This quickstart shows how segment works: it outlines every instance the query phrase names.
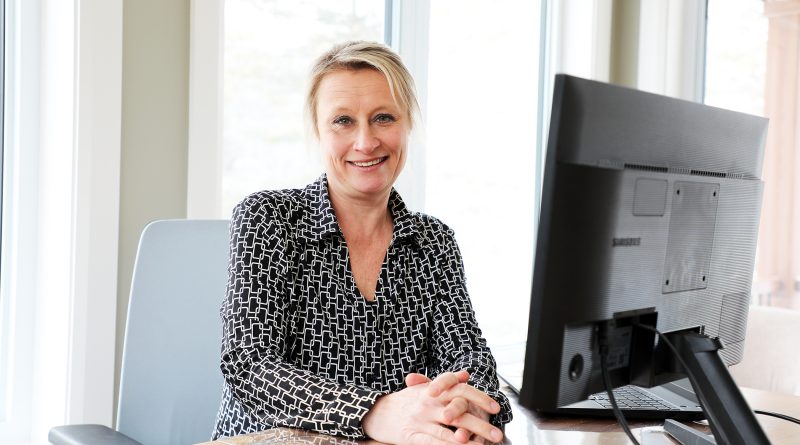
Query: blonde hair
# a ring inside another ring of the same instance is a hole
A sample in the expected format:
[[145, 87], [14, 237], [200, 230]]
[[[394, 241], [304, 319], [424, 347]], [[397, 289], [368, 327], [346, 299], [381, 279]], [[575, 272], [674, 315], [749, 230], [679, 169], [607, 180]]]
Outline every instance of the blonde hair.
[[386, 45], [374, 42], [358, 41], [348, 41], [334, 46], [318, 58], [311, 69], [309, 87], [307, 92], [305, 105], [307, 117], [314, 135], [318, 138], [317, 103], [319, 86], [324, 76], [332, 72], [343, 70], [373, 69], [382, 73], [386, 78], [393, 98], [409, 120], [409, 130], [413, 127], [419, 113], [419, 106], [416, 95], [414, 80], [398, 55]]

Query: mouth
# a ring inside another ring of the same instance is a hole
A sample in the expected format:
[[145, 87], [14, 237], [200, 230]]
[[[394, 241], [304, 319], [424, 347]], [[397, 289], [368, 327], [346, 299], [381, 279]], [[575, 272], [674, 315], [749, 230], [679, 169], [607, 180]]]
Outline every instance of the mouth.
[[369, 160], [359, 161], [347, 161], [348, 163], [358, 167], [366, 168], [375, 166], [382, 163], [388, 159], [388, 155], [383, 157], [377, 158]]

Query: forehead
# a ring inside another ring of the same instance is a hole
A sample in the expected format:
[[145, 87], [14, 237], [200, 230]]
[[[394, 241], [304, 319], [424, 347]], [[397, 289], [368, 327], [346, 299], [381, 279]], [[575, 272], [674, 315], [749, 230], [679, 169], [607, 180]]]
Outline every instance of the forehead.
[[386, 78], [381, 72], [373, 69], [360, 69], [356, 70], [339, 70], [326, 74], [320, 82], [317, 97], [317, 105], [319, 110], [344, 107], [348, 108], [356, 106], [396, 106]]

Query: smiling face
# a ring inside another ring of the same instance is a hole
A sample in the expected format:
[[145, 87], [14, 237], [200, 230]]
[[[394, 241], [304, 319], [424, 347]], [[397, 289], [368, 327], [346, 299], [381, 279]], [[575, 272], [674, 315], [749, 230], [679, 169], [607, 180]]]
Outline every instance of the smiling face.
[[410, 127], [408, 113], [400, 108], [393, 99], [386, 77], [379, 71], [372, 69], [340, 70], [329, 73], [320, 82], [317, 94], [317, 131], [325, 163], [329, 190], [334, 195], [360, 200], [387, 199], [393, 185], [405, 163], [407, 139]]

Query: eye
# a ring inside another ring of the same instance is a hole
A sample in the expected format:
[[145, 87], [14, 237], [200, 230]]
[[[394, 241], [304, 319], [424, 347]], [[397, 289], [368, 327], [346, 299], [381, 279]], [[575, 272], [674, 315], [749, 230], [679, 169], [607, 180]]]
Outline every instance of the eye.
[[381, 113], [374, 117], [373, 121], [379, 124], [385, 124], [397, 121], [396, 117], [390, 114], [385, 113]]
[[334, 119], [332, 123], [336, 126], [345, 126], [350, 124], [354, 121], [348, 116], [339, 116]]

